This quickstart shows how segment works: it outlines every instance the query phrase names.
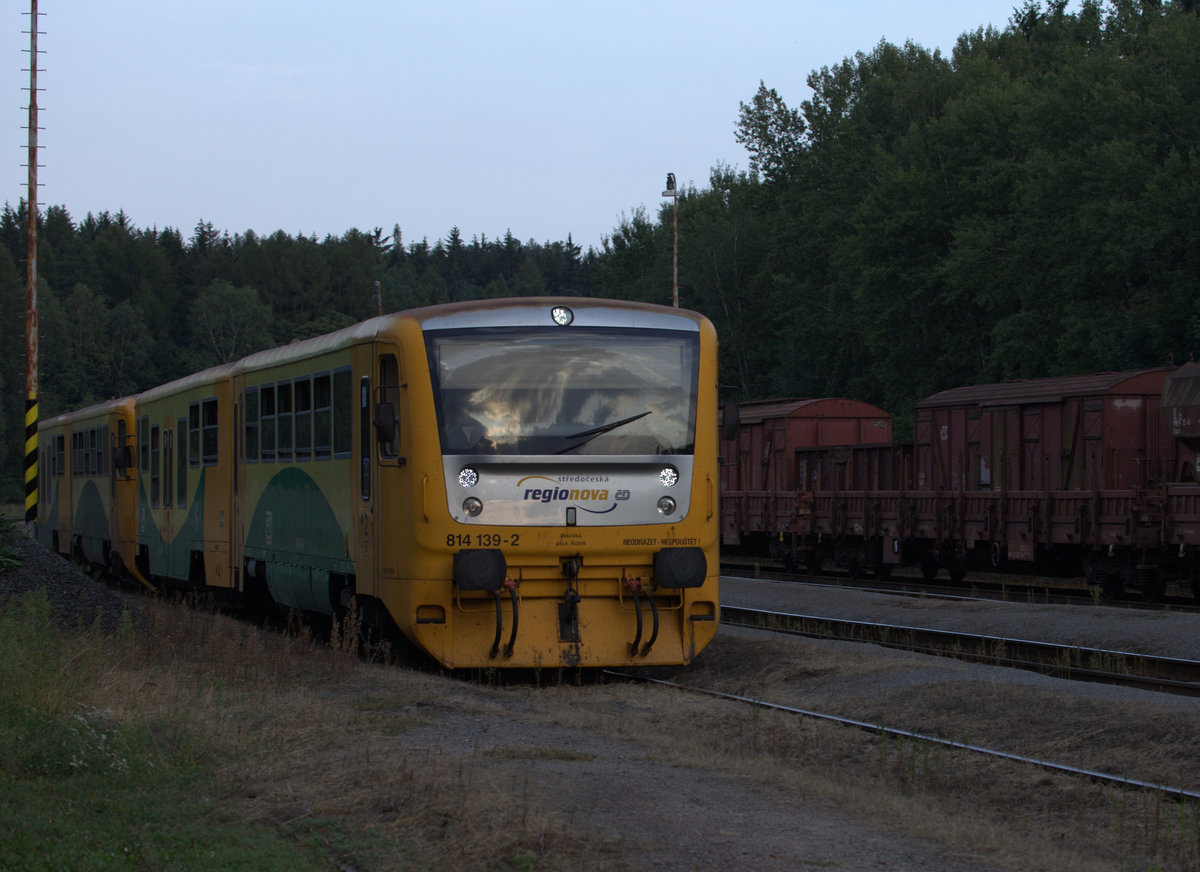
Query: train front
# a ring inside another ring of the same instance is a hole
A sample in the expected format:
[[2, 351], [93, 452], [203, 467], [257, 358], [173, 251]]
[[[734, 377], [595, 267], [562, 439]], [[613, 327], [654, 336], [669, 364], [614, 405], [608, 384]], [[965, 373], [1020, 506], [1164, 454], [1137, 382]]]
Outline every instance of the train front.
[[421, 320], [440, 460], [414, 524], [417, 549], [451, 575], [451, 583], [410, 583], [406, 634], [442, 662], [453, 667], [568, 667], [688, 663], [713, 637], [718, 619], [718, 502], [715, 329], [703, 316], [682, 310], [612, 301], [539, 299], [459, 308]]

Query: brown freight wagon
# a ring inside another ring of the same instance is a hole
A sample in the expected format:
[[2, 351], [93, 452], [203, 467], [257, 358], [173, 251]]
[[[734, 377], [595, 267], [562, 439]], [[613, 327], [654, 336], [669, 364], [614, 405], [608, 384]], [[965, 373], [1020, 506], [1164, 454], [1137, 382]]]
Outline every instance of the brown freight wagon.
[[880, 473], [868, 464], [847, 464], [836, 459], [829, 452], [813, 450], [870, 443], [878, 447], [880, 456], [891, 453], [892, 426], [890, 414], [868, 403], [845, 398], [818, 398], [746, 402], [739, 405], [740, 421], [735, 449], [727, 444], [721, 472], [722, 544], [790, 559], [791, 551], [786, 546], [794, 532], [801, 493], [816, 487], [845, 487], [853, 483], [856, 488], [878, 485]]

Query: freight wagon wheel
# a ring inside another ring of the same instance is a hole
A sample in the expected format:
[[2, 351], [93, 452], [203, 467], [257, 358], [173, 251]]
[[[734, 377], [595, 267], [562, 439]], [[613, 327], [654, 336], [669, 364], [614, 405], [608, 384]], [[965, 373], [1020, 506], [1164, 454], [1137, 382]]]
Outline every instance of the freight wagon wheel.
[[956, 583], [962, 582], [965, 578], [966, 570], [961, 568], [953, 568], [949, 570], [949, 576], [951, 580]]
[[874, 568], [874, 577], [878, 580], [885, 580], [890, 577], [892, 570], [892, 564], [881, 564]]
[[921, 571], [925, 580], [932, 580], [936, 578], [938, 571], [938, 566], [936, 562], [928, 558], [923, 558], [921, 562]]
[[1149, 603], [1157, 602], [1162, 596], [1165, 590], [1166, 581], [1161, 572], [1155, 566], [1147, 569], [1139, 568], [1139, 579], [1142, 583], [1141, 586], [1143, 601]]
[[1191, 581], [1191, 589], [1193, 598], [1200, 602], [1200, 579], [1194, 577]]
[[1124, 584], [1120, 574], [1115, 572], [1103, 572], [1100, 577], [1101, 578], [1100, 585], [1103, 598], [1108, 599], [1114, 599], [1120, 596], [1124, 589]]

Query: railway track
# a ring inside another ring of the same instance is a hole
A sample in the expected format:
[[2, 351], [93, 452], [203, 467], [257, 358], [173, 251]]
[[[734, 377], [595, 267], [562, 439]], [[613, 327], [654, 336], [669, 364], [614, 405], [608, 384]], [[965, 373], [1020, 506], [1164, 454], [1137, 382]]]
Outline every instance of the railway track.
[[721, 572], [723, 576], [751, 578], [755, 580], [791, 581], [812, 584], [825, 584], [899, 595], [969, 597], [1006, 601], [1048, 604], [1095, 605], [1102, 600], [1105, 605], [1125, 608], [1200, 613], [1200, 605], [1193, 598], [1185, 596], [1165, 596], [1151, 603], [1131, 595], [1118, 598], [1104, 598], [1099, 589], [1065, 585], [1061, 579], [1032, 579], [1025, 577], [1004, 576], [993, 580], [970, 578], [961, 582], [928, 580], [919, 575], [892, 574], [885, 578], [859, 577], [840, 571], [813, 573], [786, 570], [765, 561], [722, 561]]
[[1200, 696], [1200, 661], [1057, 643], [874, 622], [842, 619], [725, 605], [722, 609], [722, 624], [811, 637], [869, 643], [921, 653], [952, 657], [993, 665], [1031, 670], [1065, 679], [1096, 682], [1188, 696]]
[[877, 736], [920, 742], [982, 756], [994, 758], [1087, 779], [1098, 783], [1149, 792], [1182, 802], [1200, 802], [1200, 792], [1071, 765], [965, 742], [840, 716], [772, 702], [756, 698], [687, 685], [669, 680], [614, 671], [605, 671], [610, 675], [628, 680], [669, 687], [691, 693], [695, 693], [798, 716], [830, 722], [868, 732]]

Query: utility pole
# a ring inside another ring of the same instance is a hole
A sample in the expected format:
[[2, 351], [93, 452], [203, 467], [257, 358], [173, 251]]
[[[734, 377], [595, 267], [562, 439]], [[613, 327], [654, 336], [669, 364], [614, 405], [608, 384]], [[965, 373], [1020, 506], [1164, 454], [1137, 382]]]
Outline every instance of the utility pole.
[[37, 47], [38, 17], [37, 0], [31, 0], [30, 25], [30, 76], [28, 116], [27, 273], [26, 352], [25, 381], [26, 390], [25, 433], [25, 518], [27, 530], [32, 530], [38, 518], [38, 441], [37, 437], [38, 417], [38, 345], [37, 286], [37, 220], [38, 116], [37, 93], [38, 51]]

